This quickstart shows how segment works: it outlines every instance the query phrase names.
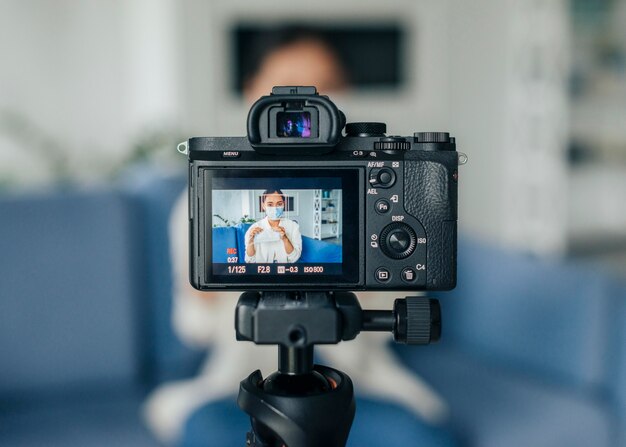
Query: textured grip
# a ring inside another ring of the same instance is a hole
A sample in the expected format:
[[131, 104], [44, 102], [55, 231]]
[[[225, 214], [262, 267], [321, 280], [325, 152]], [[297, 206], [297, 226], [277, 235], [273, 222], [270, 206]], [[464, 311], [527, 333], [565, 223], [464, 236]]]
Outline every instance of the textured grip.
[[[427, 238], [427, 256], [426, 285], [429, 290], [448, 290], [454, 288], [456, 284], [456, 242], [457, 196], [457, 185], [453, 178], [452, 168], [436, 161], [422, 160], [408, 160], [404, 166], [404, 184], [405, 208], [407, 212], [421, 222], [424, 227]], [[451, 152], [455, 157], [457, 152]]]

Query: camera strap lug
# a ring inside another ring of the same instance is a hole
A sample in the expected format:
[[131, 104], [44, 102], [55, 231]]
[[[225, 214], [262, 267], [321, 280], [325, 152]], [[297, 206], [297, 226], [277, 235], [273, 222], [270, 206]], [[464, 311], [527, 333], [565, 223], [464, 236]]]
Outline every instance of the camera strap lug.
[[468, 155], [462, 152], [458, 152], [458, 164], [459, 166], [464, 165], [468, 162]]
[[182, 142], [177, 145], [177, 151], [182, 154], [184, 155], [188, 155], [189, 151], [188, 144], [188, 140]]

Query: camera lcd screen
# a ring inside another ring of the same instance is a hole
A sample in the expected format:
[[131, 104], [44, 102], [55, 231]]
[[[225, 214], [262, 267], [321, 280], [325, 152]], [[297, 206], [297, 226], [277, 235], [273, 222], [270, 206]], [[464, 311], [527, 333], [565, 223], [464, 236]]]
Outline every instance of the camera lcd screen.
[[301, 111], [303, 112], [278, 112], [276, 116], [276, 129], [278, 137], [297, 138], [311, 138], [311, 116], [310, 112]]
[[358, 196], [356, 190], [346, 186], [358, 184], [358, 172], [354, 170], [303, 170], [299, 169], [263, 170], [245, 170], [209, 171], [211, 190], [210, 199], [206, 205], [206, 223], [211, 236], [206, 238], [206, 251], [210, 258], [208, 264], [208, 277], [214, 282], [250, 284], [267, 282], [287, 284], [321, 280], [331, 282], [356, 282], [358, 278], [358, 218]]

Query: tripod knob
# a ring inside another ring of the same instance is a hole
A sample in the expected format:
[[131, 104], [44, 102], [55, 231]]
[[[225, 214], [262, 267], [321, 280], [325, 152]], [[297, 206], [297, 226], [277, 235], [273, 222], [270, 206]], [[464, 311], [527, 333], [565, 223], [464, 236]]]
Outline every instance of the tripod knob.
[[441, 335], [441, 312], [438, 300], [419, 297], [408, 297], [403, 299], [396, 299], [394, 303], [395, 326], [393, 332], [395, 341], [401, 343], [413, 345], [422, 345], [431, 343], [439, 340]]

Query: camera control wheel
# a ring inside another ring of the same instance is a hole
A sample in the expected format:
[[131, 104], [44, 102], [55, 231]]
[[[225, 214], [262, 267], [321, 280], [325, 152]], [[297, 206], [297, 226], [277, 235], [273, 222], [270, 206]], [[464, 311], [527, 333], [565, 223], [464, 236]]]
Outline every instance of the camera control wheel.
[[451, 143], [451, 138], [449, 132], [414, 132], [414, 138], [417, 142], [424, 143]]
[[354, 122], [348, 123], [345, 127], [346, 135], [350, 137], [362, 137], [385, 136], [386, 130], [386, 124], [378, 122]]
[[417, 243], [417, 237], [413, 229], [407, 224], [399, 222], [395, 222], [386, 226], [382, 231], [379, 238], [380, 242], [380, 247], [384, 254], [393, 259], [403, 259], [409, 257], [415, 250]]
[[392, 170], [388, 168], [380, 168], [378, 169], [373, 169], [370, 173], [369, 182], [372, 187], [389, 188], [395, 183], [396, 179], [396, 173]]

